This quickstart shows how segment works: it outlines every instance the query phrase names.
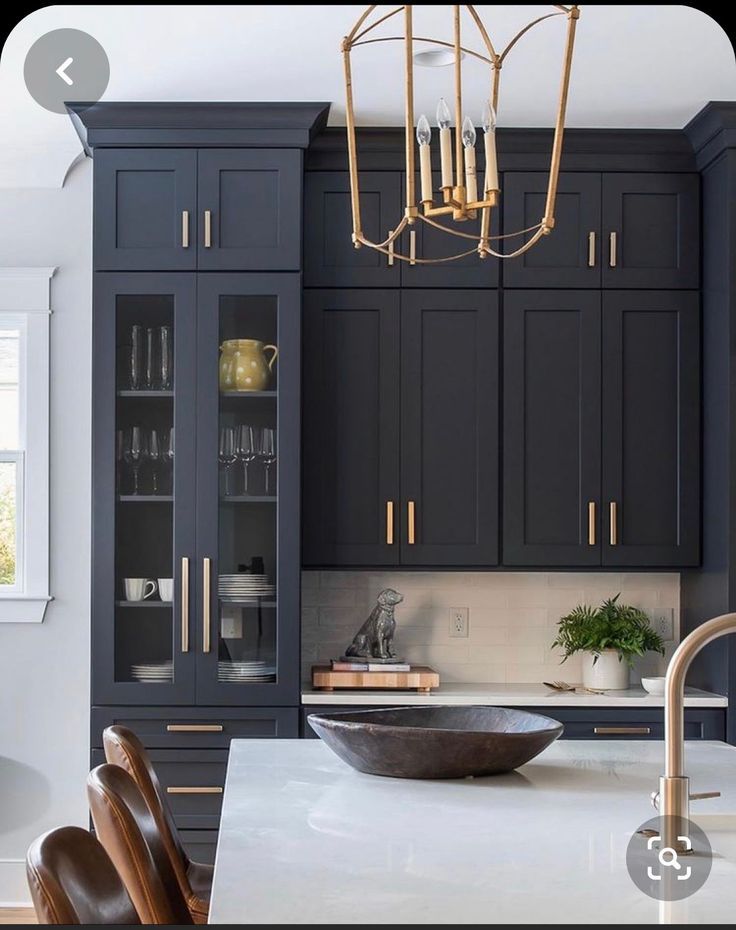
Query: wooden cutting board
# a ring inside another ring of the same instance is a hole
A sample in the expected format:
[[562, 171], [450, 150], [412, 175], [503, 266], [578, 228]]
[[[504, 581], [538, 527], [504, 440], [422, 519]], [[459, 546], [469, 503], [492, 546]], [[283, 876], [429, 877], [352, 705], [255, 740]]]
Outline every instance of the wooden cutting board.
[[439, 674], [430, 667], [415, 666], [408, 672], [382, 671], [333, 671], [330, 666], [312, 666], [312, 685], [317, 690], [332, 691], [336, 689], [398, 689], [415, 690], [426, 693], [440, 685]]

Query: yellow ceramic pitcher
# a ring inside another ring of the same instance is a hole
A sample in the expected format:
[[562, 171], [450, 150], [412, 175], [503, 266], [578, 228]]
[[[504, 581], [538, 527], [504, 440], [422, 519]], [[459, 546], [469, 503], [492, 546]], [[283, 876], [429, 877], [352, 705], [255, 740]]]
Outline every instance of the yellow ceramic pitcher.
[[[224, 392], [241, 391], [261, 391], [266, 389], [270, 380], [274, 363], [279, 352], [275, 345], [264, 345], [261, 341], [252, 339], [232, 339], [224, 341], [220, 349], [221, 353], [219, 373], [220, 390]], [[272, 350], [271, 358], [267, 360], [265, 350]]]

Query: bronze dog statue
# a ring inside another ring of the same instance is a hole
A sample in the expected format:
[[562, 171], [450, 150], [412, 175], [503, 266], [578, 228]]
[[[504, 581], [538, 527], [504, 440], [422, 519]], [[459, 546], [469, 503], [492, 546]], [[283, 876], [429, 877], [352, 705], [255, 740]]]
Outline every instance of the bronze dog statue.
[[391, 647], [396, 628], [394, 613], [395, 606], [403, 601], [403, 595], [390, 588], [382, 591], [378, 596], [376, 605], [353, 639], [343, 658], [348, 661], [369, 661], [388, 662], [397, 659]]

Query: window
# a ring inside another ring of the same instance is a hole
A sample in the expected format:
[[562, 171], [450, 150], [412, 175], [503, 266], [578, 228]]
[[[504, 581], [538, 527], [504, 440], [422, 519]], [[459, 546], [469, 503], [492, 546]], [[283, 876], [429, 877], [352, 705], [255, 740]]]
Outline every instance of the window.
[[48, 588], [48, 528], [49, 338], [49, 282], [54, 269], [0, 269], [0, 622], [41, 622], [50, 598]]

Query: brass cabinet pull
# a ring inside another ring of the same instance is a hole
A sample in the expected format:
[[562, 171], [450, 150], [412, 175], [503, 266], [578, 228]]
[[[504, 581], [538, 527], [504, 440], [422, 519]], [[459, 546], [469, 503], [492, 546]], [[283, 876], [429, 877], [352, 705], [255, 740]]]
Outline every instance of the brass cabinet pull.
[[415, 501], [409, 500], [407, 506], [408, 530], [408, 545], [415, 545]]
[[588, 544], [592, 546], [596, 545], [596, 504], [593, 500], [588, 503]]
[[211, 610], [211, 560], [208, 556], [203, 559], [203, 653], [209, 653], [211, 646], [211, 620], [210, 616]]
[[410, 258], [409, 265], [416, 265], [416, 230], [411, 230], [409, 234], [410, 244], [410, 253], [409, 251]]
[[592, 268], [595, 267], [596, 261], [596, 235], [595, 231], [590, 231], [588, 235], [588, 267]]
[[224, 726], [220, 724], [167, 724], [166, 728], [167, 732], [208, 732], [218, 733], [223, 732]]
[[186, 654], [189, 650], [189, 557], [182, 557], [181, 564], [181, 651]]
[[168, 786], [166, 789], [167, 794], [178, 795], [182, 795], [193, 794], [197, 795], [212, 794], [223, 794], [223, 788], [219, 786]]
[[181, 232], [182, 236], [182, 248], [189, 248], [189, 210], [182, 210], [182, 228]]
[[394, 545], [394, 503], [391, 499], [386, 502], [386, 545]]
[[617, 265], [617, 232], [611, 231], [609, 237], [609, 264], [611, 268], [615, 268]]
[[[388, 250], [387, 263], [389, 267], [393, 267], [395, 262], [394, 255], [395, 250], [394, 247], [394, 240], [395, 239], [391, 238], [388, 244]], [[393, 237], [394, 230], [389, 230], [389, 237]]]
[[610, 545], [615, 547], [618, 543], [617, 514], [617, 503], [613, 500], [609, 505], [610, 540]]
[[647, 726], [596, 726], [594, 729], [594, 735], [649, 735], [651, 732], [651, 728]]
[[204, 248], [211, 248], [211, 210], [204, 210]]

